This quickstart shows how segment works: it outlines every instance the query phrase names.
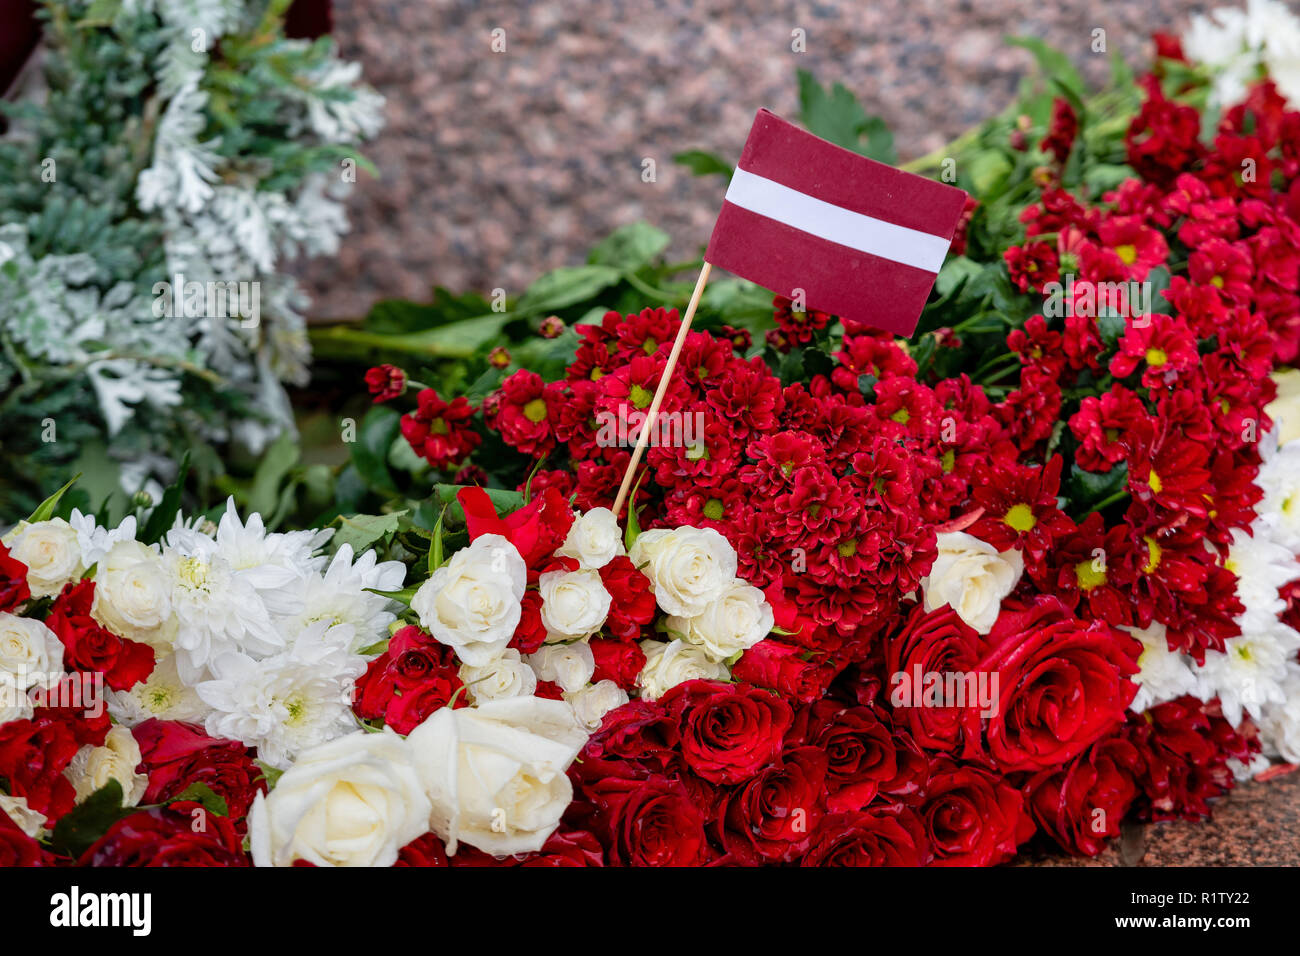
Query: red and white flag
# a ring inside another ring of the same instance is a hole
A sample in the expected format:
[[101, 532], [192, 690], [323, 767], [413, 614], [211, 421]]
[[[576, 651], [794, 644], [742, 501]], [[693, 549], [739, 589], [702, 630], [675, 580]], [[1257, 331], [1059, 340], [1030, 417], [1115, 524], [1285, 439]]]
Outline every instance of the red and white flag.
[[765, 110], [758, 111], [703, 258], [714, 265], [792, 299], [803, 289], [805, 306], [906, 336], [912, 334], [950, 244], [967, 196], [962, 190], [893, 168], [820, 139]]

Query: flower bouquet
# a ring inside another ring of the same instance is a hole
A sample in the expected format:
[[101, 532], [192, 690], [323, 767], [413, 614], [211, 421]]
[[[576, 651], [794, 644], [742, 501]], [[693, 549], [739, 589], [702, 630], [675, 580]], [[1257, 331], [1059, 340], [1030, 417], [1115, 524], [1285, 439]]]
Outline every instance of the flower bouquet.
[[[1232, 58], [1216, 81], [1165, 37], [1151, 72], [1091, 97], [1064, 59], [1034, 47], [1054, 84], [914, 169], [940, 168], [949, 157], [972, 199], [912, 339], [808, 308], [795, 289], [767, 300], [756, 324], [753, 287], [720, 284], [687, 328], [639, 252], [623, 270], [601, 262], [597, 296], [622, 283], [663, 306], [593, 310], [573, 288], [533, 298], [495, 328], [526, 326], [530, 340], [426, 386], [390, 363], [365, 375], [376, 408], [339, 483], [342, 504], [387, 496], [375, 515], [340, 506], [322, 528], [280, 532], [234, 506], [182, 519], [179, 484], [114, 525], [55, 495], [3, 537], [0, 568], [0, 862], [59, 865], [481, 866], [486, 865], [994, 865], [1033, 850], [1097, 856], [1126, 820], [1203, 819], [1239, 779], [1272, 777], [1300, 761], [1300, 382], [1300, 166], [1300, 114], [1272, 79]], [[598, 257], [627, 254], [647, 233], [629, 230]], [[1201, 24], [1188, 45], [1213, 52], [1212, 25]]]

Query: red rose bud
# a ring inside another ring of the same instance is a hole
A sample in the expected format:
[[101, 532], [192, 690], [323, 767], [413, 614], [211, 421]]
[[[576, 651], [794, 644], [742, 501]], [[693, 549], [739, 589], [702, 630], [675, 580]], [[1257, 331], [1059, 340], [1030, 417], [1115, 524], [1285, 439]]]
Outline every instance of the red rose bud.
[[94, 582], [89, 579], [67, 584], [54, 603], [46, 623], [65, 646], [65, 665], [71, 668], [92, 672], [103, 672], [105, 683], [114, 690], [127, 690], [148, 678], [155, 666], [154, 651], [149, 645], [121, 638], [101, 626], [91, 615], [94, 593]]
[[736, 680], [776, 691], [781, 695], [807, 704], [822, 697], [838, 670], [832, 660], [812, 661], [803, 659], [800, 655], [808, 653], [805, 648], [786, 644], [769, 637], [745, 651], [732, 669], [732, 675]]
[[406, 372], [392, 365], [386, 364], [370, 368], [365, 375], [365, 380], [370, 392], [374, 397], [373, 402], [377, 404], [399, 397], [406, 391]]

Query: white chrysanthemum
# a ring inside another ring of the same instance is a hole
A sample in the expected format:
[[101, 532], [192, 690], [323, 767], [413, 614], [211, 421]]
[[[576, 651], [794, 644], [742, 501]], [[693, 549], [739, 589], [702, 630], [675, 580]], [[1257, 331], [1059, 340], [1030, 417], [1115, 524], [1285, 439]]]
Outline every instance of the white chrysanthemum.
[[297, 580], [299, 611], [285, 623], [291, 632], [321, 621], [331, 624], [331, 637], [341, 641], [346, 650], [355, 652], [385, 638], [390, 624], [396, 619], [396, 604], [391, 600], [368, 590], [397, 591], [403, 587], [406, 567], [399, 561], [378, 562], [376, 552], [367, 551], [354, 561], [352, 546], [343, 544], [323, 573], [313, 572]]
[[537, 685], [537, 676], [529, 665], [523, 661], [518, 650], [508, 648], [497, 658], [483, 665], [473, 666], [462, 664], [457, 675], [466, 687], [472, 701], [477, 704], [485, 701], [533, 695]]
[[234, 571], [244, 573], [259, 593], [270, 614], [286, 616], [302, 611], [300, 590], [294, 585], [303, 577], [318, 573], [325, 565], [325, 556], [316, 556], [315, 551], [328, 540], [332, 532], [302, 531], [287, 533], [268, 533], [259, 514], [251, 513], [246, 522], [241, 521], [231, 497], [212, 537], [213, 552], [225, 560]]
[[134, 515], [129, 515], [114, 529], [110, 530], [99, 525], [93, 515], [85, 515], [75, 508], [67, 521], [76, 532], [84, 566], [89, 568], [99, 563], [115, 543], [123, 541], [134, 541], [137, 533], [137, 522]]
[[1287, 664], [1287, 673], [1282, 685], [1284, 700], [1280, 703], [1267, 706], [1259, 723], [1263, 753], [1269, 756], [1277, 756], [1290, 763], [1300, 763], [1300, 666], [1292, 661]]
[[[277, 652], [284, 647], [284, 638], [274, 627], [257, 585], [261, 569], [236, 571], [215, 550], [212, 541], [191, 531], [180, 537], [181, 547], [166, 546], [163, 551], [163, 565], [173, 583], [172, 604], [178, 623], [176, 639], [178, 672], [188, 684], [198, 682], [213, 657], [229, 652], [261, 656]], [[172, 532], [167, 538], [170, 543], [178, 533]]]
[[363, 658], [338, 649], [325, 622], [316, 623], [299, 635], [289, 649], [273, 657], [257, 661], [245, 654], [225, 651], [211, 661], [212, 678], [197, 685], [196, 693], [212, 710], [204, 722], [210, 735], [235, 739], [258, 748], [260, 758], [274, 767], [286, 768], [297, 754], [356, 729], [351, 707], [354, 682], [366, 669]]
[[1295, 554], [1300, 553], [1300, 442], [1293, 442], [1278, 449], [1275, 436], [1271, 432], [1258, 443], [1263, 462], [1255, 482], [1265, 493], [1255, 509], [1260, 516], [1256, 523], [1256, 534], [1261, 535], [1261, 529], [1266, 529], [1269, 538]]
[[1286, 606], [1279, 593], [1279, 588], [1300, 577], [1300, 565], [1290, 550], [1266, 538], [1267, 528], [1261, 525], [1260, 532], [1253, 536], [1242, 529], [1233, 529], [1232, 539], [1224, 566], [1238, 577], [1236, 592], [1245, 609], [1238, 622], [1243, 632], [1269, 628]]
[[1251, 758], [1250, 762], [1246, 763], [1231, 757], [1227, 762], [1227, 766], [1233, 773], [1235, 779], [1239, 782], [1243, 782], [1253, 777], [1269, 767], [1271, 762], [1268, 757], [1261, 753]]
[[1144, 649], [1138, 660], [1139, 672], [1131, 678], [1138, 686], [1138, 691], [1129, 708], [1139, 714], [1157, 704], [1172, 700], [1194, 691], [1198, 684], [1191, 659], [1169, 649], [1165, 625], [1156, 622], [1144, 629], [1124, 628], [1142, 643]]
[[1300, 103], [1300, 19], [1278, 0], [1248, 0], [1245, 10], [1232, 7], [1216, 9], [1207, 16], [1193, 16], [1190, 28], [1183, 38], [1183, 48], [1189, 58], [1212, 68], [1215, 74], [1212, 99], [1219, 106], [1235, 103], [1243, 97], [1249, 85], [1265, 70], [1276, 82], [1280, 91], [1294, 103]]
[[1225, 719], [1235, 727], [1241, 722], [1244, 712], [1259, 720], [1266, 704], [1285, 702], [1282, 684], [1286, 677], [1287, 651], [1272, 630], [1243, 634], [1225, 641], [1225, 652], [1207, 651], [1204, 665], [1197, 669], [1197, 696], [1204, 701], [1219, 697]]
[[107, 691], [106, 701], [109, 714], [119, 723], [131, 728], [151, 718], [180, 721], [202, 722], [210, 710], [201, 700], [193, 688], [186, 685], [179, 677], [174, 654], [159, 660], [148, 678], [125, 691]]

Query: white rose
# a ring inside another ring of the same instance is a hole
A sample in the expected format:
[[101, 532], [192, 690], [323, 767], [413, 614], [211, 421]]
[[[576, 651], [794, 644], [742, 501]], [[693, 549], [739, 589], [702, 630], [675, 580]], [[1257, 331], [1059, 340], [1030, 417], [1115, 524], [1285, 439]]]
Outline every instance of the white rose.
[[411, 733], [408, 739], [433, 806], [430, 826], [445, 841], [448, 854], [454, 854], [461, 840], [497, 857], [539, 850], [557, 826], [573, 796], [566, 771], [587, 740], [568, 702], [529, 697], [490, 701], [476, 708], [439, 709]]
[[555, 683], [566, 693], [578, 691], [590, 681], [595, 669], [595, 658], [590, 646], [585, 642], [545, 645], [527, 659], [538, 679]]
[[583, 514], [579, 514], [571, 526], [564, 542], [555, 554], [578, 559], [581, 568], [592, 570], [602, 568], [615, 557], [624, 553], [622, 532], [612, 511], [606, 508], [595, 508]]
[[83, 572], [81, 547], [76, 530], [63, 519], [57, 518], [32, 524], [23, 521], [2, 540], [9, 548], [12, 556], [28, 567], [27, 582], [33, 598], [56, 596], [67, 583], [79, 577]]
[[73, 757], [63, 774], [75, 787], [77, 803], [80, 803], [114, 779], [121, 784], [124, 806], [133, 806], [139, 803], [148, 786], [148, 776], [134, 772], [142, 760], [141, 751], [131, 731], [121, 725], [111, 728], [102, 746], [83, 746]]
[[584, 638], [598, 631], [604, 623], [609, 611], [612, 599], [597, 571], [581, 570], [572, 572], [556, 571], [543, 573], [539, 579], [539, 588], [542, 599], [541, 620], [546, 629], [548, 641], [570, 641]]
[[648, 700], [655, 700], [676, 685], [693, 679], [726, 680], [731, 676], [725, 664], [711, 660], [703, 648], [680, 640], [662, 642], [648, 639], [640, 642], [640, 646], [646, 655], [647, 661], [637, 679], [641, 697]]
[[964, 622], [981, 634], [988, 634], [998, 616], [1002, 600], [1016, 587], [1023, 571], [1023, 559], [1016, 549], [1000, 553], [991, 545], [967, 533], [939, 533], [937, 544], [938, 553], [929, 575], [921, 580], [925, 610], [930, 612], [946, 604], [951, 606]]
[[7, 676], [22, 690], [37, 685], [46, 686], [56, 681], [63, 670], [63, 646], [56, 635], [41, 621], [0, 612], [0, 677]]
[[668, 530], [660, 529], [643, 532], [636, 540], [630, 553], [631, 559], [651, 580], [659, 607], [667, 614], [693, 618], [720, 596], [723, 590], [736, 576], [737, 556], [730, 543], [717, 530], [689, 527]]
[[28, 719], [33, 715], [34, 706], [25, 689], [17, 685], [14, 677], [4, 672], [0, 672], [0, 726], [12, 721]]
[[114, 543], [97, 567], [92, 615], [102, 625], [122, 637], [147, 643], [156, 648], [170, 645], [179, 626], [172, 614], [172, 582], [165, 570], [160, 553], [137, 541], [131, 540]]
[[250, 852], [256, 866], [291, 866], [297, 858], [321, 866], [392, 866], [403, 846], [427, 832], [431, 806], [413, 760], [410, 743], [387, 729], [383, 733], [355, 732], [305, 751], [279, 779], [269, 795], [258, 794], [249, 815]]
[[701, 614], [693, 618], [668, 617], [667, 624], [669, 631], [679, 633], [689, 643], [701, 645], [715, 660], [724, 660], [759, 643], [771, 632], [774, 626], [774, 612], [761, 590], [737, 578], [725, 589], [720, 597], [705, 608]]
[[613, 681], [607, 679], [590, 686], [584, 687], [575, 692], [565, 694], [565, 698], [572, 707], [577, 720], [591, 732], [599, 728], [606, 714], [629, 701], [629, 695]]
[[462, 661], [473, 666], [483, 665], [500, 656], [512, 637], [521, 617], [521, 601], [526, 587], [527, 571], [524, 561], [512, 543], [500, 535], [483, 534], [468, 547], [457, 552], [418, 589], [410, 604], [422, 624], [436, 640], [455, 649]]
[[478, 667], [462, 665], [459, 670], [459, 677], [473, 701], [478, 702], [520, 696], [531, 696], [536, 689], [537, 679], [533, 669], [523, 661], [518, 650], [507, 648], [500, 657]]
[[25, 798], [0, 794], [0, 813], [6, 814], [20, 830], [33, 839], [37, 838], [46, 823], [45, 815], [28, 807]]

